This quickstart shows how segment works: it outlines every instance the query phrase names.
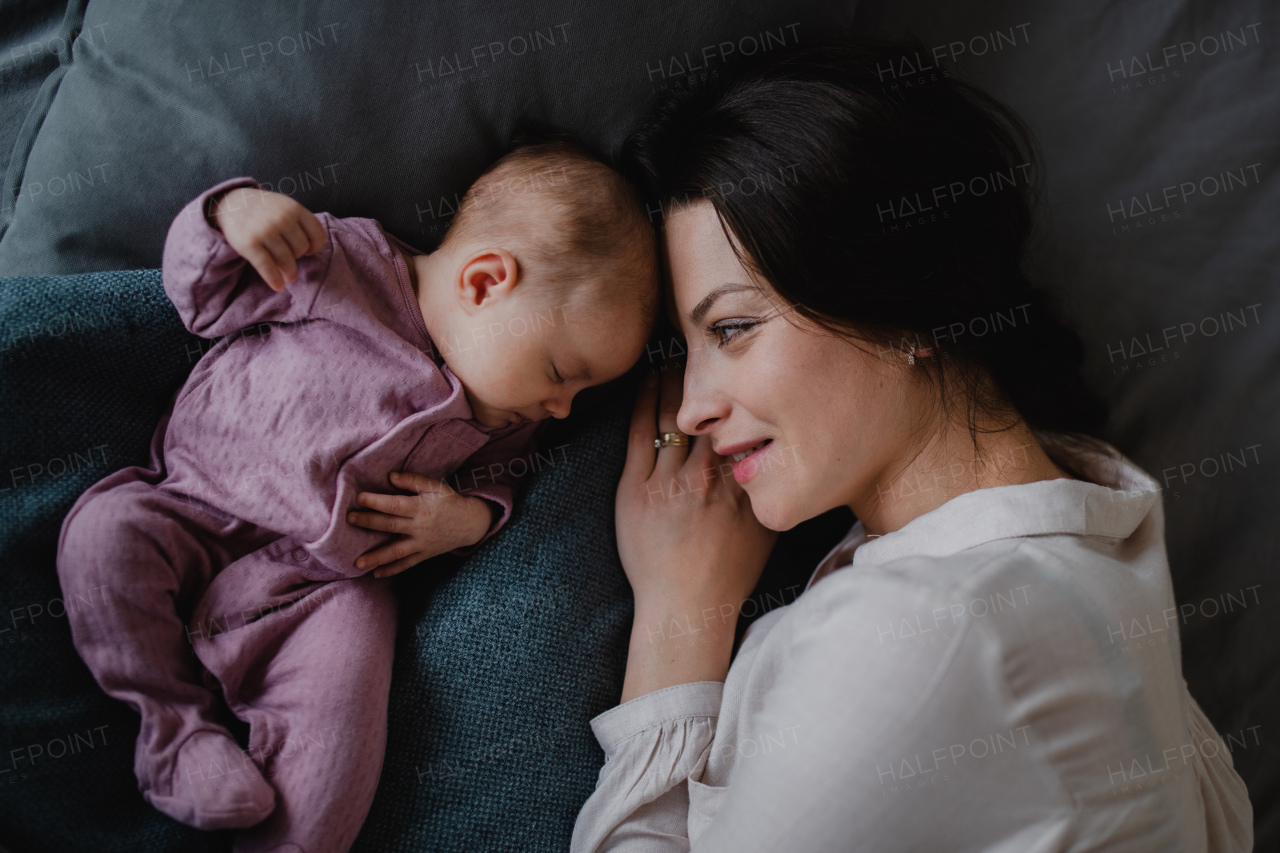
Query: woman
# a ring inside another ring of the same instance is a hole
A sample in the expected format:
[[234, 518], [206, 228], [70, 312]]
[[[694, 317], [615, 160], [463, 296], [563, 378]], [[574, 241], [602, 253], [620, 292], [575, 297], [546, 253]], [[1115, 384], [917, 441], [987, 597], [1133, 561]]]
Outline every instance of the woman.
[[[591, 721], [607, 760], [574, 829], [573, 850], [818, 851], [847, 850], [1247, 850], [1252, 846], [1251, 805], [1226, 749], [1182, 680], [1159, 487], [1147, 474], [1095, 437], [1105, 413], [1080, 380], [1081, 346], [1020, 271], [1034, 204], [1032, 144], [1016, 117], [972, 88], [945, 77], [900, 87], [884, 73], [916, 55], [917, 45], [845, 40], [790, 51], [667, 99], [632, 142], [662, 209], [670, 308], [688, 344], [687, 368], [647, 382], [637, 397], [625, 470], [617, 493], [617, 541], [636, 604], [622, 703]], [[737, 606], [752, 592], [777, 532], [844, 504], [859, 520], [819, 566], [798, 601], [758, 618], [733, 654]]]

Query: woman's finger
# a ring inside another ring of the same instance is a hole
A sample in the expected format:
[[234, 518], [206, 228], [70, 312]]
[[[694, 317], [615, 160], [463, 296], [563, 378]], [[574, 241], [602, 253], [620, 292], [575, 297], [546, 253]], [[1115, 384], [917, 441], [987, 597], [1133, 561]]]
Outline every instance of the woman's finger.
[[[662, 374], [660, 385], [660, 399], [658, 407], [658, 434], [679, 432], [676, 420], [682, 400], [684, 369], [677, 361], [671, 360], [666, 362], [667, 368]], [[689, 446], [672, 445], [659, 448], [655, 468], [664, 480], [675, 475], [683, 465], [689, 454]]]
[[689, 479], [702, 494], [705, 499], [710, 499], [713, 492], [723, 485], [724, 471], [720, 466], [725, 463], [723, 458], [714, 453], [710, 437], [706, 435], [691, 436], [691, 446], [685, 465]]
[[656, 437], [656, 410], [658, 395], [657, 375], [651, 370], [641, 383], [634, 401], [628, 444], [627, 454], [621, 481], [637, 484], [648, 480], [653, 470], [656, 452], [654, 441]]

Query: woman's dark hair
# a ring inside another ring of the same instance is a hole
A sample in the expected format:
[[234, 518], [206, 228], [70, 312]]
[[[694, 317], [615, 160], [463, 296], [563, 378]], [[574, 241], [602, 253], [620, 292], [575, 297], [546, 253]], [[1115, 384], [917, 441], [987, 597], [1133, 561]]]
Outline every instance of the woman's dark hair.
[[939, 70], [915, 74], [928, 52], [918, 41], [858, 37], [837, 39], [766, 54], [717, 78], [695, 80], [665, 95], [623, 148], [633, 179], [646, 188], [651, 216], [666, 217], [686, 203], [708, 198], [730, 237], [741, 244], [740, 260], [767, 281], [799, 314], [826, 328], [874, 345], [904, 360], [912, 348], [933, 350], [922, 364], [946, 401], [951, 383], [959, 383], [971, 403], [967, 421], [975, 437], [982, 421], [1012, 425], [1016, 411], [1036, 433], [1099, 435], [1106, 409], [1080, 378], [1083, 348], [1077, 335], [1052, 314], [1046, 296], [1031, 285], [1023, 271], [1023, 258], [1032, 230], [1037, 178], [1036, 147], [1029, 131], [1013, 112], [978, 89]]

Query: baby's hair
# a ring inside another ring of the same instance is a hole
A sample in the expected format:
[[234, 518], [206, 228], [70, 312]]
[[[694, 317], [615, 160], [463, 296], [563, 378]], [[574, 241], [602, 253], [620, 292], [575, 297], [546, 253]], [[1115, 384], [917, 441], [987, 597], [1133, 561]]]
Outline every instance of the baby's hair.
[[479, 176], [464, 195], [443, 242], [447, 246], [463, 240], [500, 240], [538, 281], [549, 284], [548, 293], [561, 296], [589, 277], [605, 271], [611, 288], [628, 288], [641, 297], [647, 318], [655, 314], [658, 306], [656, 238], [636, 188], [611, 165], [570, 134], [525, 125], [513, 135], [509, 151]]

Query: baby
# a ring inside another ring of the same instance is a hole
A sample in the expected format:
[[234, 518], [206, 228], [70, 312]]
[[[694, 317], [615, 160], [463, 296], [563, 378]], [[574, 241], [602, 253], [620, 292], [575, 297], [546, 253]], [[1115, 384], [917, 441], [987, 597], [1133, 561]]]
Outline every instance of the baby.
[[[344, 851], [350, 847], [370, 807], [382, 764], [397, 608], [386, 577], [441, 553], [469, 553], [509, 519], [516, 486], [510, 463], [531, 452], [541, 420], [566, 416], [577, 391], [622, 375], [640, 356], [659, 307], [655, 239], [637, 195], [616, 172], [574, 143], [556, 139], [521, 145], [501, 159], [468, 190], [439, 249], [421, 254], [367, 219], [316, 214], [245, 177], [211, 187], [186, 206], [171, 225], [163, 255], [163, 286], [190, 332], [217, 338], [162, 416], [152, 442], [150, 464], [116, 471], [81, 495], [62, 525], [56, 563], [64, 593], [103, 587], [105, 604], [70, 616], [75, 646], [104, 691], [136, 708], [142, 716], [134, 767], [142, 795], [160, 811], [200, 829], [238, 828], [235, 850]], [[251, 731], [245, 752], [225, 727], [217, 692]]]

